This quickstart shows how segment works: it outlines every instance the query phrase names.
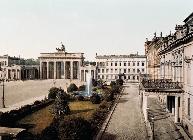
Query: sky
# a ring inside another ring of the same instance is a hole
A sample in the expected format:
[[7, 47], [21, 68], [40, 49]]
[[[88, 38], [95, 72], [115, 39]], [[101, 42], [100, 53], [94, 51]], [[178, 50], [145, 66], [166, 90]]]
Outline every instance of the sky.
[[56, 47], [60, 47], [61, 40], [66, 47], [67, 52], [81, 52], [85, 53], [86, 60], [94, 60], [97, 52], [98, 55], [113, 54], [127, 54], [139, 52], [139, 54], [144, 54], [144, 43], [147, 37], [150, 41], [156, 32], [159, 37], [161, 30], [164, 36], [169, 34], [171, 30], [173, 33], [176, 24], [183, 24], [184, 19], [193, 12], [193, 0], [0, 0], [0, 55], [8, 54], [11, 56], [18, 56], [26, 58], [37, 58], [41, 53], [54, 52]]

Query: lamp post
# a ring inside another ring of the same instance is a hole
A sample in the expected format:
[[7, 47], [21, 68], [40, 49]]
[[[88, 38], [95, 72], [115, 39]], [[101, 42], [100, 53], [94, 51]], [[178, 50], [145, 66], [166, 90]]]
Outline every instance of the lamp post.
[[[5, 78], [3, 78], [2, 81], [2, 85], [1, 86], [3, 87], [2, 92], [3, 92], [2, 99], [2, 107], [5, 108], [5, 83], [4, 85]], [[3, 73], [4, 75], [4, 70]]]
[[5, 97], [4, 94], [5, 96], [5, 91], [4, 86], [5, 88], [4, 82], [4, 78], [3, 80], [3, 84], [2, 87], [3, 85], [3, 90], [2, 103], [2, 107], [5, 108]]
[[152, 122], [152, 136], [153, 138], [151, 139], [155, 140], [154, 133], [154, 116], [151, 118]]

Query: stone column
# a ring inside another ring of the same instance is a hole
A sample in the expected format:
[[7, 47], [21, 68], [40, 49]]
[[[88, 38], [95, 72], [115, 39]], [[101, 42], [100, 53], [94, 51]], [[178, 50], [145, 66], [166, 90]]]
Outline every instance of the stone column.
[[65, 67], [65, 61], [63, 61], [64, 67], [64, 71], [63, 76], [64, 74], [64, 80], [66, 78], [66, 74]]
[[49, 62], [47, 62], [47, 79], [49, 79]]
[[54, 79], [56, 79], [56, 61], [54, 61]]
[[15, 80], [19, 79], [18, 78], [18, 71], [16, 67], [15, 72], [15, 76], [16, 74]]
[[77, 79], [80, 80], [81, 80], [80, 65], [80, 63], [81, 62], [77, 61]]
[[40, 60], [40, 69], [39, 67], [40, 73], [40, 79], [42, 79], [42, 62]]
[[166, 108], [165, 110], [167, 113], [168, 109], [168, 98], [166, 94], [166, 100], [165, 104], [166, 102]]
[[175, 101], [173, 97], [172, 98], [172, 115], [175, 115]]
[[70, 61], [70, 72], [71, 70], [70, 75], [71, 73], [70, 79], [73, 79], [73, 61]]
[[178, 123], [179, 113], [178, 100], [179, 97], [177, 96], [175, 96], [175, 123]]

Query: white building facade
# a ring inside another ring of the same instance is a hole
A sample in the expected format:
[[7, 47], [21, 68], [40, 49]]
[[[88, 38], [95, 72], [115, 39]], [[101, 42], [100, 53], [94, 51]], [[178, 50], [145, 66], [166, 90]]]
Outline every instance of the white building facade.
[[[173, 83], [174, 82], [178, 82], [182, 85], [183, 93], [178, 95], [173, 96], [167, 95], [165, 99], [166, 104], [168, 109], [170, 108], [169, 103], [170, 102], [172, 102], [171, 108], [177, 105], [178, 105], [178, 107], [176, 111], [174, 109], [170, 111], [173, 115], [175, 112], [179, 112], [179, 117], [180, 119], [174, 122], [181, 122], [184, 127], [191, 137], [193, 137], [193, 75], [193, 22], [193, 12], [191, 15], [187, 17], [184, 21], [185, 25], [176, 25], [175, 29], [176, 31], [174, 34], [167, 37], [165, 37], [166, 41], [162, 46], [159, 53], [158, 53], [160, 57], [160, 75], [161, 79], [171, 79]], [[179, 104], [175, 102], [178, 100]]]
[[122, 80], [123, 78], [125, 82], [138, 82], [139, 78], [139, 74], [145, 74], [146, 72], [146, 57], [145, 55], [131, 54], [129, 55], [96, 55], [97, 74], [97, 78], [102, 80], [108, 82], [114, 81], [119, 78], [120, 75], [122, 75]]

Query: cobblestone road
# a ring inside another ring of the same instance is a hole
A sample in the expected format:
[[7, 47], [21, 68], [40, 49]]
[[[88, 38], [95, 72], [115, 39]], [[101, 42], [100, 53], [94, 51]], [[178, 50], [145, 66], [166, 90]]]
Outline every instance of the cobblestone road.
[[[183, 139], [181, 134], [176, 126], [171, 120], [169, 117], [169, 114], [164, 111], [159, 104], [156, 97], [148, 97], [148, 106], [150, 109], [150, 116], [153, 115], [155, 116], [154, 126], [155, 140], [181, 140]], [[189, 139], [186, 135], [184, 138], [185, 140], [189, 140]]]
[[121, 97], [116, 109], [115, 110], [109, 124], [107, 129], [102, 138], [104, 140], [112, 140], [116, 139], [127, 140], [146, 140], [147, 138], [145, 126], [142, 114], [140, 110], [139, 101], [138, 91], [138, 87], [135, 83], [135, 85], [129, 84], [128, 87], [126, 87], [124, 91], [124, 95]]

